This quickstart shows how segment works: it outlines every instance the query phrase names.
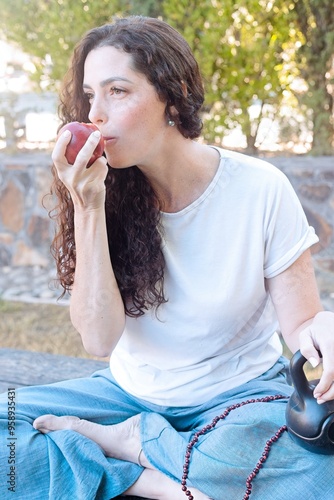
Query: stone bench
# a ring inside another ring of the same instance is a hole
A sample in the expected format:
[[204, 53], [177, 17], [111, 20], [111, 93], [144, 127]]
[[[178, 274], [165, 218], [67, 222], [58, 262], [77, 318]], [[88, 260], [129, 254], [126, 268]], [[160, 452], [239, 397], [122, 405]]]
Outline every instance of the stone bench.
[[[75, 378], [87, 377], [96, 371], [107, 367], [108, 363], [106, 362], [47, 353], [2, 348], [0, 351], [0, 393], [6, 391], [10, 387], [17, 388], [26, 386], [47, 384]], [[145, 500], [138, 497], [116, 497], [120, 500]]]
[[4, 348], [0, 350], [0, 392], [6, 391], [8, 387], [13, 387], [17, 388], [25, 386], [47, 384], [57, 382], [68, 379], [84, 377], [90, 376], [94, 371], [106, 368], [109, 364], [106, 362], [60, 355], [56, 355], [48, 353], [36, 352]]

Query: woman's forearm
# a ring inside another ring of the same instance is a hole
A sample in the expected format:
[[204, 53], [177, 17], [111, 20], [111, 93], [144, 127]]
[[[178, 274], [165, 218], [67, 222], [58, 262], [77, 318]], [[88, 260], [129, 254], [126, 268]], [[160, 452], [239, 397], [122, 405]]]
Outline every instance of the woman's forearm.
[[123, 332], [125, 323], [125, 314], [122, 300], [112, 268], [109, 252], [104, 209], [100, 208], [95, 210], [76, 210], [75, 215], [75, 221], [76, 267], [73, 288], [71, 294], [70, 311], [72, 323], [81, 335], [83, 344], [86, 350], [91, 354], [102, 357], [110, 355]]

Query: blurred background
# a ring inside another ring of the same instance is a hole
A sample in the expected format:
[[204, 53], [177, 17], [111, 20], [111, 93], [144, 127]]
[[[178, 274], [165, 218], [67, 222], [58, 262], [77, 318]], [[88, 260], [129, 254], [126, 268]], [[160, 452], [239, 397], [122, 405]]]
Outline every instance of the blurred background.
[[334, 310], [334, 19], [333, 0], [131, 0], [0, 0], [1, 13], [0, 36], [0, 347], [12, 347], [82, 356], [86, 356], [77, 334], [69, 322], [68, 297], [57, 300], [61, 292], [55, 284], [55, 272], [49, 249], [53, 233], [53, 225], [48, 215], [53, 203], [47, 195], [50, 183], [51, 153], [59, 124], [57, 113], [59, 87], [75, 44], [88, 29], [111, 21], [114, 16], [147, 15], [165, 20], [181, 32], [193, 50], [201, 68], [205, 83], [206, 97], [203, 113], [203, 141], [268, 159], [288, 176], [298, 194], [310, 223], [320, 237], [320, 243], [313, 248], [313, 257], [320, 291], [325, 308]]

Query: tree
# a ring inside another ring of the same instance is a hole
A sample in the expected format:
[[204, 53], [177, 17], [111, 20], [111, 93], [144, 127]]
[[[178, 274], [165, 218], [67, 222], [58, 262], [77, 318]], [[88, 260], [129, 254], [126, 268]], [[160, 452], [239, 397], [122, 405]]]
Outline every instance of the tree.
[[333, 0], [294, 0], [294, 10], [297, 15], [296, 20], [298, 26], [304, 37], [303, 41], [297, 55], [301, 74], [307, 86], [307, 91], [300, 95], [300, 99], [312, 113], [312, 123], [313, 135], [312, 154], [326, 154], [330, 155], [334, 153], [334, 32], [334, 9]]
[[[333, 127], [333, 75], [334, 17], [333, 0], [53, 0], [0, 0], [2, 19], [2, 35], [32, 56], [36, 70], [34, 78], [42, 88], [55, 89], [65, 73], [73, 48], [84, 32], [93, 27], [108, 22], [116, 15], [141, 14], [156, 17], [160, 16], [184, 35], [198, 59], [205, 81], [206, 98], [203, 116], [204, 120], [204, 135], [207, 140], [220, 143], [224, 135], [238, 126], [246, 138], [248, 150], [254, 153], [260, 145], [260, 135], [263, 119], [267, 117], [272, 121], [278, 119], [283, 100], [290, 95], [290, 104], [296, 105], [297, 101], [291, 99], [291, 91], [299, 100], [300, 109], [312, 110], [313, 148], [314, 153], [332, 153]], [[297, 77], [303, 77], [308, 86], [308, 91], [303, 94], [293, 88]]]
[[2, 23], [0, 33], [7, 41], [16, 43], [22, 50], [32, 56], [36, 71], [32, 78], [43, 88], [53, 89], [62, 78], [67, 68], [70, 56], [75, 45], [84, 33], [95, 26], [104, 24], [110, 21], [114, 16], [131, 14], [158, 15], [162, 0], [60, 0], [56, 1], [44, 0], [14, 0], [8, 1], [0, 0]]
[[292, 32], [289, 20], [291, 10], [284, 0], [237, 0], [209, 1], [166, 0], [163, 5], [166, 18], [183, 33], [197, 56], [206, 82], [206, 107], [205, 134], [208, 139], [220, 141], [223, 133], [239, 125], [247, 141], [247, 148], [254, 153], [259, 146], [258, 135], [260, 124], [264, 117], [274, 118], [278, 112], [284, 91], [290, 84], [283, 56], [286, 47], [293, 43], [295, 32]]

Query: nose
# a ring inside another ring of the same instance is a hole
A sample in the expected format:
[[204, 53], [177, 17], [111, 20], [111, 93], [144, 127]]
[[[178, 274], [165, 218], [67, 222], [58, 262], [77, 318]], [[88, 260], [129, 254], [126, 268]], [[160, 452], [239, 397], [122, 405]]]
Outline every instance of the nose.
[[98, 125], [100, 125], [105, 124], [108, 118], [105, 110], [105, 106], [103, 106], [103, 102], [95, 96], [94, 99], [91, 104], [90, 110], [88, 115], [89, 119], [93, 124]]

